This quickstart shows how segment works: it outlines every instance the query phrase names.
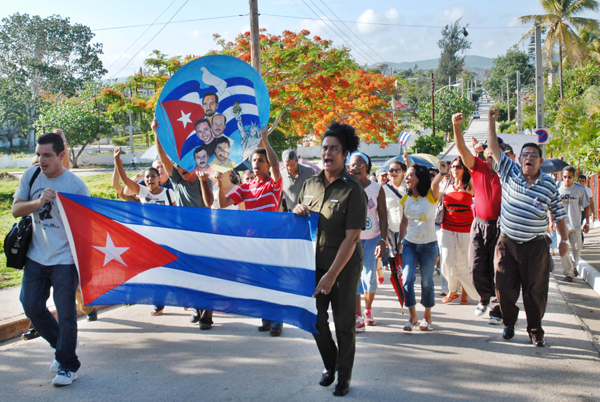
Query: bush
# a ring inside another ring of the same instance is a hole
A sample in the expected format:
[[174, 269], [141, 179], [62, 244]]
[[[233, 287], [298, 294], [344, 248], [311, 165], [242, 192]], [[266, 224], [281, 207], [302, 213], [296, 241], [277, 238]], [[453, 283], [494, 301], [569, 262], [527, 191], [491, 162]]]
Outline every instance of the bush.
[[435, 156], [442, 152], [446, 144], [444, 137], [440, 135], [430, 135], [428, 136], [420, 136], [416, 139], [415, 143], [411, 149], [413, 153], [425, 153], [430, 154]]

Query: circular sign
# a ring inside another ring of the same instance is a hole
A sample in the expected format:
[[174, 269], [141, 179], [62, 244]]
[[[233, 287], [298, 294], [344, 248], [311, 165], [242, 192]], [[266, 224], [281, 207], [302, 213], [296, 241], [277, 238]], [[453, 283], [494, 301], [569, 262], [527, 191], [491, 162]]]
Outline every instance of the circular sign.
[[219, 55], [212, 55], [196, 59], [182, 66], [167, 82], [161, 92], [155, 115], [159, 123], [158, 138], [168, 156], [186, 171], [204, 171], [211, 175], [216, 171], [224, 172], [231, 169], [249, 158], [260, 142], [260, 130], [268, 124], [270, 109], [268, 90], [260, 74], [247, 63], [234, 57]]
[[547, 143], [549, 139], [549, 135], [548, 132], [544, 129], [539, 129], [535, 131], [538, 137], [538, 143], [541, 144]]

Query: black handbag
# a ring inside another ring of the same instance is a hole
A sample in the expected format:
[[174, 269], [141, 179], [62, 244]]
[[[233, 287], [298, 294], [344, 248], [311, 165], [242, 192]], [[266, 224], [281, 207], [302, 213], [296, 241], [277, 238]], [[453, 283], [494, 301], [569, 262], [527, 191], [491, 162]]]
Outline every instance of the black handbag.
[[[31, 215], [23, 216], [17, 223], [15, 223], [4, 239], [4, 252], [6, 256], [6, 266], [11, 268], [22, 269], [24, 268], [26, 257], [32, 237], [32, 225], [33, 223]], [[40, 167], [34, 172], [29, 184], [29, 191], [31, 195], [31, 187], [40, 173]]]

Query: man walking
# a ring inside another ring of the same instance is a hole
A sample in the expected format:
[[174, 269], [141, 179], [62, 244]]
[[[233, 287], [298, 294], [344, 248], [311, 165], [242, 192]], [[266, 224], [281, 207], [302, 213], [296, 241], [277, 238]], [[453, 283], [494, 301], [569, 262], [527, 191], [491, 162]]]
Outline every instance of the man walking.
[[317, 173], [310, 167], [299, 164], [296, 151], [292, 150], [285, 150], [282, 154], [283, 163], [285, 164], [286, 170], [282, 175], [282, 187], [285, 204], [282, 200], [280, 210], [284, 212], [291, 212], [298, 203], [298, 196], [305, 181], [310, 177]]
[[542, 173], [540, 169], [543, 159], [540, 147], [534, 143], [523, 144], [519, 160], [521, 165], [513, 161], [499, 148], [495, 125], [498, 115], [498, 109], [490, 109], [488, 113], [489, 122], [487, 142], [495, 163], [494, 168], [500, 177], [502, 186], [502, 195], [500, 220], [501, 232], [495, 251], [495, 268], [496, 290], [505, 325], [503, 338], [509, 340], [513, 338], [518, 320], [519, 309], [516, 304], [522, 287], [524, 305], [527, 318], [527, 328], [532, 344], [541, 347], [545, 346], [544, 332], [541, 323], [547, 304], [550, 267], [549, 238], [545, 235], [548, 224], [548, 212], [550, 212], [561, 239], [559, 250], [561, 257], [567, 253], [566, 213], [560, 200], [555, 180], [549, 175]]
[[[89, 191], [83, 181], [63, 167], [63, 162], [66, 155], [64, 142], [59, 134], [50, 133], [39, 136], [35, 152], [39, 159], [39, 168], [35, 166], [26, 170], [14, 195], [12, 210], [13, 216], [17, 218], [33, 214], [33, 234], [24, 269], [20, 299], [26, 314], [39, 334], [55, 349], [55, 358], [49, 369], [56, 374], [52, 382], [56, 386], [69, 385], [78, 378], [77, 372], [80, 366], [80, 362], [76, 354], [77, 330], [76, 293], [79, 281], [78, 275], [59, 210], [56, 206], [56, 194], [62, 192], [90, 196]], [[52, 286], [58, 321], [54, 317], [47, 308], [46, 303]], [[34, 175], [38, 175], [31, 185], [30, 183]]]
[[[578, 276], [578, 270], [577, 268], [582, 247], [582, 233], [587, 233], [589, 229], [590, 216], [589, 212], [590, 208], [590, 202], [584, 187], [578, 183], [574, 182], [576, 170], [570, 166], [566, 166], [562, 172], [563, 179], [562, 184], [559, 188], [560, 197], [567, 214], [566, 222], [568, 239], [572, 252], [573, 258], [570, 257], [568, 252], [561, 257], [564, 279], [565, 282], [572, 282], [574, 277]], [[583, 207], [586, 223], [582, 227], [581, 212]]]

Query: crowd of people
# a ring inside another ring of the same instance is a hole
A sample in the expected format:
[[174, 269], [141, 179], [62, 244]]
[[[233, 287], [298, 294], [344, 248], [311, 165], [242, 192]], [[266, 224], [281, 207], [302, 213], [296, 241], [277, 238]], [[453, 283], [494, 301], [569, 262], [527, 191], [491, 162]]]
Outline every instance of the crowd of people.
[[[120, 158], [121, 148], [114, 149], [113, 185], [119, 197], [127, 201], [195, 208], [237, 208], [249, 211], [289, 212], [301, 216], [316, 214], [320, 217], [317, 230], [315, 291], [318, 333], [314, 337], [325, 368], [318, 383], [327, 387], [337, 379], [333, 394], [341, 397], [349, 392], [354, 360], [356, 333], [376, 324], [373, 307], [378, 285], [382, 283], [381, 269], [401, 256], [402, 284], [409, 315], [403, 331], [433, 330], [433, 310], [436, 301], [434, 278], [437, 267], [442, 275], [441, 302], [467, 304], [476, 299], [475, 316], [482, 316], [489, 311], [489, 324], [504, 324], [503, 339], [513, 339], [518, 320], [517, 300], [522, 291], [529, 336], [534, 346], [545, 346], [542, 318], [546, 309], [552, 248], [559, 250], [566, 282], [576, 277], [583, 232], [587, 233], [591, 221], [589, 192], [575, 181], [575, 169], [565, 167], [561, 185], [539, 169], [544, 155], [536, 143], [524, 144], [517, 164], [514, 153], [495, 134], [498, 109], [490, 109], [487, 141], [483, 144], [473, 141], [473, 153], [467, 147], [460, 127], [466, 117], [459, 113], [452, 117], [456, 145], [460, 156], [432, 167], [411, 163], [406, 153], [372, 175], [371, 157], [358, 150], [360, 140], [352, 126], [334, 122], [321, 138], [321, 173], [299, 163], [297, 153], [290, 149], [282, 154], [285, 169], [279, 170], [279, 160], [269, 142], [267, 129], [261, 130], [261, 146], [250, 155], [252, 170], [220, 172], [188, 171], [174, 164], [164, 151], [156, 134], [158, 121], [152, 122], [159, 158], [139, 176], [128, 178]], [[39, 136], [36, 150], [42, 175], [30, 184], [37, 167], [30, 168], [24, 174], [14, 198], [13, 216], [34, 215], [33, 238], [24, 272], [21, 299], [25, 312], [40, 335], [57, 351], [51, 368], [56, 374], [54, 385], [69, 385], [76, 378], [80, 363], [76, 354], [77, 327], [75, 309], [78, 276], [57, 207], [49, 213], [58, 190], [90, 196], [85, 184], [65, 168], [66, 144], [58, 133]], [[213, 324], [212, 311], [194, 309], [189, 320], [203, 330], [210, 330]], [[264, 319], [257, 330], [277, 337], [283, 333], [283, 323]], [[48, 312], [45, 305], [50, 287], [54, 287], [58, 321]], [[415, 288], [416, 274], [420, 274], [422, 315], [419, 321]], [[331, 305], [336, 333], [335, 340], [330, 330], [328, 310]], [[550, 234], [554, 229], [559, 235], [558, 247], [553, 247]], [[151, 316], [163, 315], [164, 306], [154, 306]]]

